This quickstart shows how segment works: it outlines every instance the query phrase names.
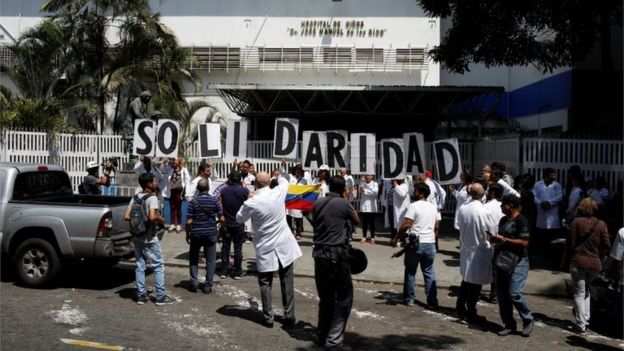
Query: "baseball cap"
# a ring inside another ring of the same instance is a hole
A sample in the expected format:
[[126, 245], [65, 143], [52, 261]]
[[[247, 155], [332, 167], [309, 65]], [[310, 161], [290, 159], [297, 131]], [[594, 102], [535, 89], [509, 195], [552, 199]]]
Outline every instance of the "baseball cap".
[[328, 170], [330, 169], [328, 165], [324, 164], [320, 166], [319, 169], [320, 170]]
[[89, 170], [93, 168], [99, 167], [99, 165], [97, 161], [89, 161], [87, 164], [87, 165], [86, 169]]
[[429, 178], [433, 177], [432, 176], [432, 173], [430, 169], [429, 171], [428, 168], [425, 172], [425, 176]]

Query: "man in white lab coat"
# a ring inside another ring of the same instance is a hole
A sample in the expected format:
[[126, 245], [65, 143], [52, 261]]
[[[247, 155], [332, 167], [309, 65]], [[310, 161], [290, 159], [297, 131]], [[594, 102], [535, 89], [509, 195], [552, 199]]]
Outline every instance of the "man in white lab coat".
[[256, 261], [258, 272], [258, 280], [260, 287], [263, 313], [266, 327], [272, 328], [274, 319], [271, 300], [271, 288], [274, 272], [278, 272], [281, 284], [282, 300], [284, 304], [284, 326], [292, 326], [295, 322], [293, 272], [294, 261], [301, 257], [302, 253], [287, 223], [284, 205], [284, 201], [288, 190], [289, 182], [283, 178], [278, 178], [278, 186], [272, 189], [270, 187], [270, 175], [265, 172], [259, 172], [256, 176], [255, 183], [257, 190], [251, 194], [249, 199], [243, 203], [236, 217], [238, 224], [250, 220], [254, 231], [253, 243], [256, 251]]
[[404, 221], [405, 215], [410, 205], [411, 201], [409, 191], [408, 183], [403, 179], [394, 179], [391, 181], [391, 185], [394, 191], [393, 194], [393, 202], [394, 228], [400, 228]]
[[471, 186], [469, 191], [472, 199], [460, 209], [456, 219], [460, 234], [460, 273], [462, 277], [462, 281], [456, 304], [458, 318], [467, 320], [471, 328], [480, 328], [481, 323], [485, 322], [485, 318], [477, 315], [476, 305], [478, 300], [482, 285], [490, 283], [492, 278], [491, 267], [493, 250], [489, 240], [489, 236], [497, 233], [497, 225], [481, 202], [484, 192], [482, 184], [476, 183]]

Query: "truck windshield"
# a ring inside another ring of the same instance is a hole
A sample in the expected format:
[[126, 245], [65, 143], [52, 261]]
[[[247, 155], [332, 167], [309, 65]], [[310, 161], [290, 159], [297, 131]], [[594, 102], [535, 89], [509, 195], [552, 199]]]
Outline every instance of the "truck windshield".
[[21, 200], [43, 198], [58, 196], [67, 196], [73, 194], [70, 180], [67, 174], [61, 171], [39, 171], [35, 172], [30, 172], [20, 173], [16, 179], [13, 192], [13, 200]]

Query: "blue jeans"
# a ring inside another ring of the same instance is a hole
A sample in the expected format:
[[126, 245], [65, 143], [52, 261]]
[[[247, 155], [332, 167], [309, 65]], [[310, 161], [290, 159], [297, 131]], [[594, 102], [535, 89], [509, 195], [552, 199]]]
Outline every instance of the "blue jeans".
[[404, 276], [404, 287], [403, 294], [406, 302], [414, 300], [415, 296], [414, 288], [416, 271], [420, 263], [421, 269], [423, 275], [425, 286], [425, 293], [427, 297], [427, 306], [438, 306], [436, 281], [434, 264], [434, 260], [436, 253], [435, 243], [419, 243], [417, 250], [406, 249], [404, 260], [405, 269]]
[[505, 327], [511, 329], [516, 329], [516, 322], [513, 316], [513, 311], [512, 306], [516, 308], [523, 322], [523, 326], [534, 320], [523, 294], [523, 289], [528, 276], [529, 268], [529, 262], [528, 257], [522, 257], [510, 275], [500, 270], [497, 270], [497, 292], [500, 316]]
[[198, 273], [199, 269], [198, 265], [199, 261], [199, 251], [202, 247], [204, 251], [204, 256], [206, 263], [206, 268], [205, 287], [212, 288], [216, 264], [216, 244], [217, 238], [215, 237], [200, 238], [196, 237], [191, 237], [190, 241], [189, 258], [190, 281], [192, 286], [195, 287], [199, 287]]
[[238, 225], [228, 225], [226, 227], [229, 236], [223, 238], [221, 250], [221, 269], [225, 274], [229, 269], [230, 248], [233, 241], [234, 246], [234, 264], [235, 274], [239, 274], [242, 273], [242, 248], [245, 238], [245, 228], [244, 224]]
[[154, 270], [154, 282], [156, 293], [156, 299], [161, 299], [166, 295], [165, 286], [164, 265], [160, 243], [157, 237], [155, 237], [149, 242], [134, 241], [134, 250], [136, 263], [135, 274], [137, 292], [137, 296], [147, 296], [147, 291], [145, 285], [145, 278], [146, 262], [149, 258]]

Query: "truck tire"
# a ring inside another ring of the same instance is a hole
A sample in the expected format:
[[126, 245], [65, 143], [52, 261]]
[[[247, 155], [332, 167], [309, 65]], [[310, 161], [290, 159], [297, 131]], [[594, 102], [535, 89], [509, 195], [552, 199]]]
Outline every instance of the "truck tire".
[[26, 286], [35, 288], [45, 286], [55, 279], [61, 267], [61, 263], [58, 255], [52, 244], [44, 239], [38, 238], [30, 238], [21, 243], [17, 249], [14, 261], [18, 277]]

